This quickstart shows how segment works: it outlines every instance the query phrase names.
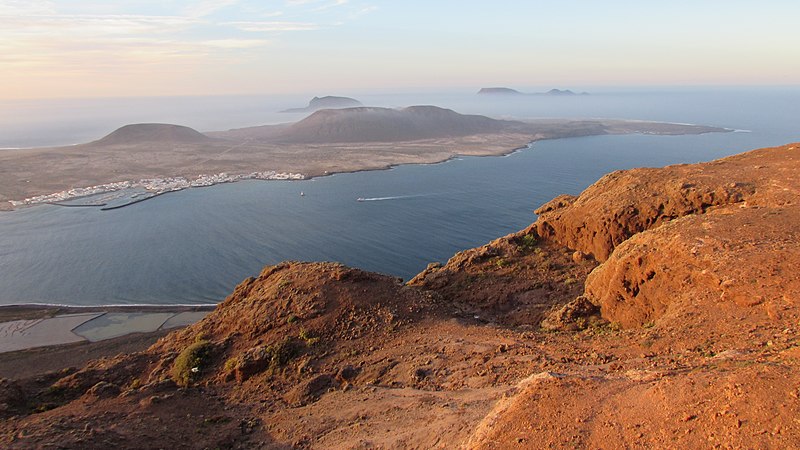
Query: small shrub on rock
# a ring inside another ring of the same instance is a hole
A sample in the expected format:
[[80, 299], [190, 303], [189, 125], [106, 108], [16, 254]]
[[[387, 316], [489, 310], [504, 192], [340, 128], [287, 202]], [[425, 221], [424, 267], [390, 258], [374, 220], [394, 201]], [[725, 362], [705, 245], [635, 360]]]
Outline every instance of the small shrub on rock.
[[175, 360], [171, 373], [173, 379], [179, 386], [186, 386], [198, 379], [203, 369], [208, 365], [210, 357], [212, 346], [210, 342], [205, 340], [199, 340], [183, 350]]

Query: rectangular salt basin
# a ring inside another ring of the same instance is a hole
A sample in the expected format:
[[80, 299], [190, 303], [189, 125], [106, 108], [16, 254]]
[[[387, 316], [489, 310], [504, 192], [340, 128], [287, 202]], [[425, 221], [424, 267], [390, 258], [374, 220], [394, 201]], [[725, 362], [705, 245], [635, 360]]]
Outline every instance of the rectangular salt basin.
[[81, 325], [73, 330], [76, 334], [81, 336], [92, 342], [100, 341], [122, 336], [133, 333], [144, 333], [157, 331], [168, 320], [173, 317], [176, 313], [106, 313]]
[[84, 313], [58, 316], [53, 318], [7, 322], [0, 326], [2, 330], [2, 339], [0, 339], [0, 353], [39, 347], [79, 342], [84, 341], [83, 338], [73, 333], [72, 330], [93, 319], [97, 318], [102, 314], [96, 313]]

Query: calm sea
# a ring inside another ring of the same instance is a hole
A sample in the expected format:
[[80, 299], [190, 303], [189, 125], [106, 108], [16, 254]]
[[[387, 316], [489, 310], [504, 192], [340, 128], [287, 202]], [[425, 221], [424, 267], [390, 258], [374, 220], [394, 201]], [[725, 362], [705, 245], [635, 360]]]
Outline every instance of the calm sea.
[[[187, 304], [219, 302], [244, 278], [258, 273], [263, 266], [285, 260], [339, 261], [352, 266], [409, 278], [433, 261], [446, 261], [452, 254], [525, 227], [535, 219], [532, 210], [559, 193], [576, 194], [610, 170], [704, 161], [754, 148], [800, 141], [800, 89], [749, 89], [604, 92], [585, 97], [567, 98], [530, 97], [500, 101], [457, 95], [358, 96], [364, 103], [389, 106], [429, 103], [497, 117], [609, 117], [707, 124], [747, 131], [696, 136], [605, 136], [537, 142], [531, 147], [505, 157], [461, 158], [437, 165], [402, 166], [391, 170], [338, 175], [299, 182], [251, 181], [183, 191], [162, 196], [125, 208], [104, 212], [91, 208], [36, 207], [0, 214], [0, 304], [47, 303], [78, 305], [117, 304]], [[299, 119], [274, 113], [278, 109], [305, 103], [307, 98], [216, 97], [171, 99], [15, 102], [25, 114], [11, 115], [8, 104], [0, 105], [4, 117], [0, 147], [65, 144], [98, 138], [123, 123], [152, 121], [180, 123], [207, 130]], [[33, 119], [37, 111], [51, 111]], [[69, 114], [76, 107], [81, 115]]]

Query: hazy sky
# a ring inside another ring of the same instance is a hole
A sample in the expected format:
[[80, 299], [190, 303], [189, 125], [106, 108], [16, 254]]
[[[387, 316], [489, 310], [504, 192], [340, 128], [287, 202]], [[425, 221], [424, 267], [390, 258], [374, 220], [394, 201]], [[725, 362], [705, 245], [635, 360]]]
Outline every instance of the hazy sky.
[[563, 0], [559, 1], [517, 0], [474, 1], [468, 0], [119, 0], [0, 0], [0, 98], [261, 93], [337, 93], [445, 88], [473, 90], [483, 86], [579, 88], [606, 85], [800, 85], [800, 0], [697, 0], [687, 1]]

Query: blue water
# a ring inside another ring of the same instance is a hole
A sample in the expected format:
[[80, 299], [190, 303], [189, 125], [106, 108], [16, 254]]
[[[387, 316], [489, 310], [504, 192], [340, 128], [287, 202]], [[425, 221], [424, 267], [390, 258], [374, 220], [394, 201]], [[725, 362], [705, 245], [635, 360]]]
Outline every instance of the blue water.
[[[126, 208], [104, 212], [97, 209], [42, 206], [0, 214], [0, 304], [37, 302], [81, 305], [145, 303], [151, 304], [214, 303], [223, 299], [240, 280], [258, 273], [263, 266], [288, 259], [339, 261], [352, 266], [409, 278], [433, 261], [445, 261], [454, 253], [523, 228], [536, 219], [531, 210], [562, 192], [576, 194], [610, 170], [704, 161], [754, 148], [800, 141], [799, 114], [790, 108], [800, 100], [798, 91], [768, 91], [764, 92], [718, 93], [673, 96], [669, 93], [610, 96], [604, 101], [600, 96], [581, 102], [574, 99], [550, 108], [565, 117], [627, 117], [711, 124], [751, 131], [697, 136], [603, 136], [537, 142], [530, 148], [505, 157], [466, 157], [435, 165], [400, 166], [391, 170], [337, 175], [298, 182], [250, 181], [182, 191], [161, 196]], [[543, 105], [537, 104], [483, 104], [496, 115], [541, 117]], [[469, 98], [460, 110], [482, 107]], [[759, 105], [758, 114], [747, 108], [748, 103]], [[450, 100], [457, 107], [457, 97]]]

